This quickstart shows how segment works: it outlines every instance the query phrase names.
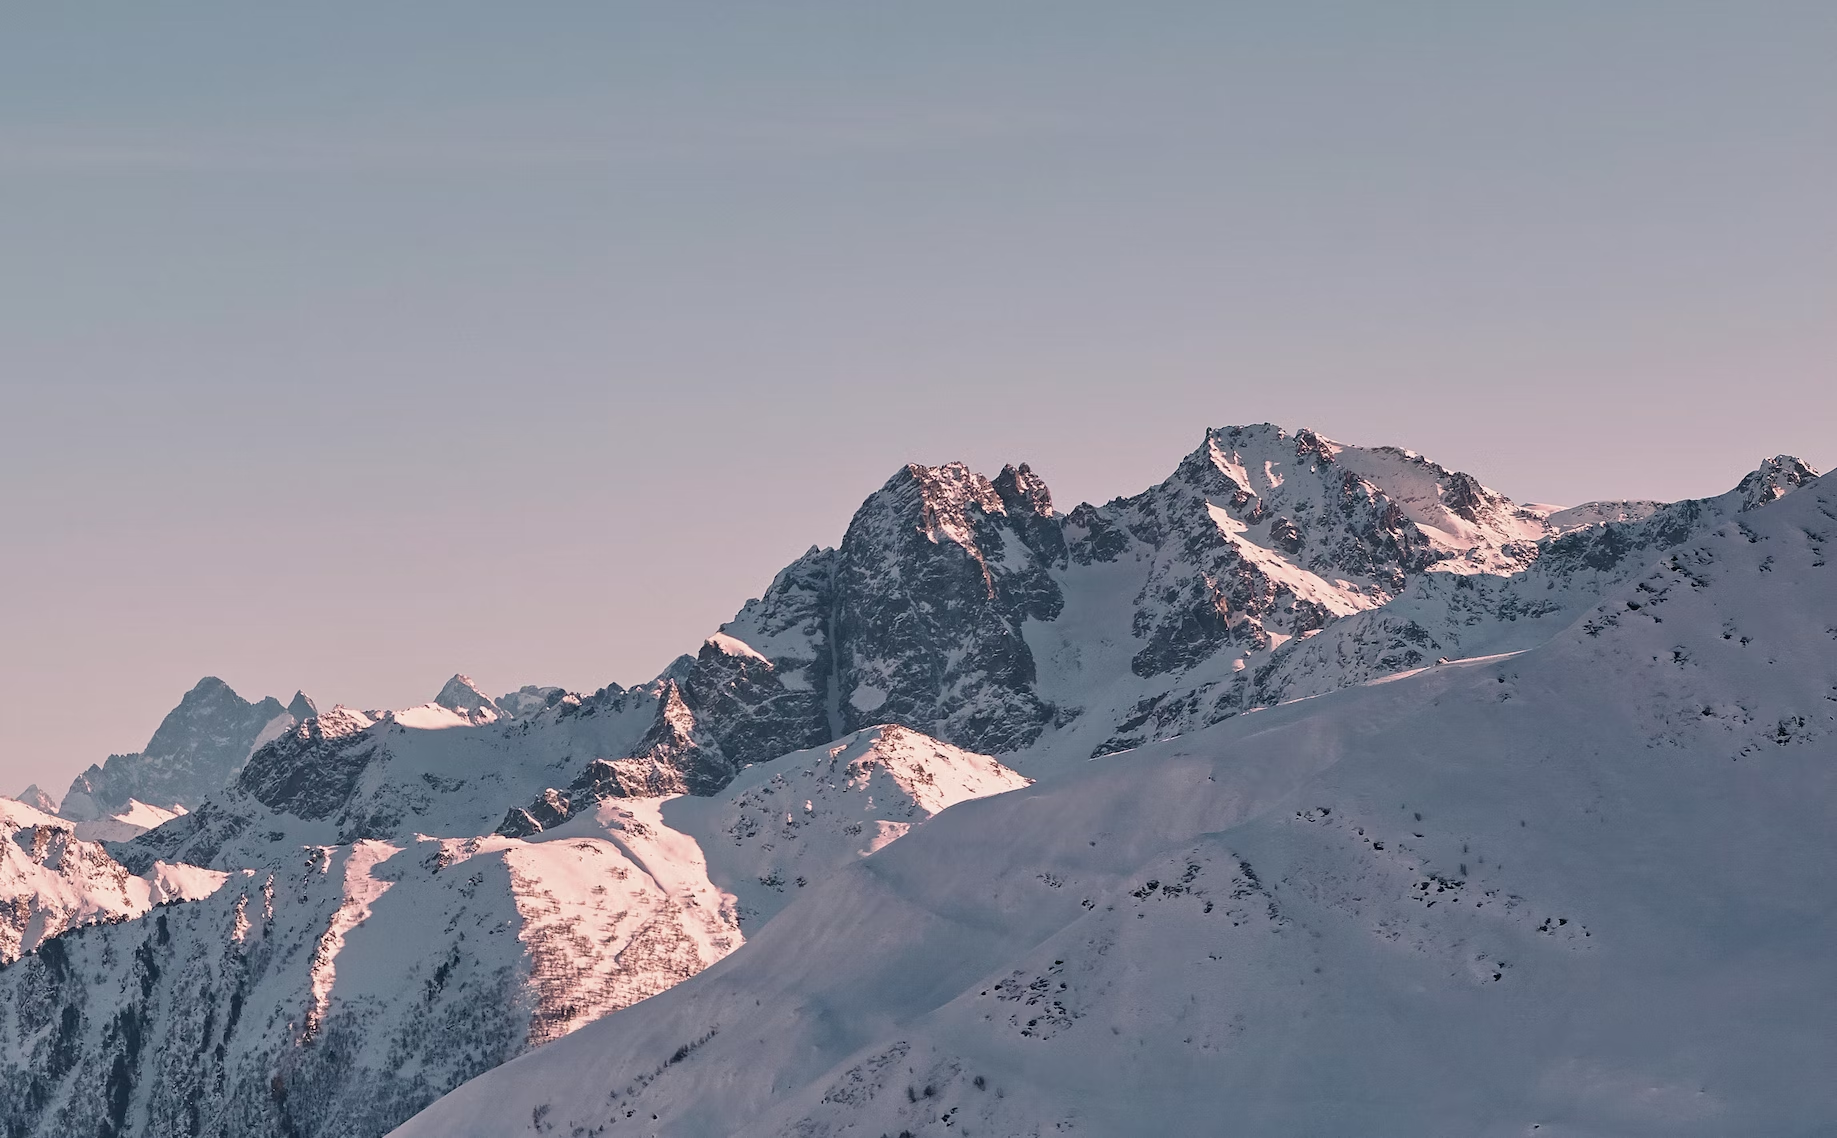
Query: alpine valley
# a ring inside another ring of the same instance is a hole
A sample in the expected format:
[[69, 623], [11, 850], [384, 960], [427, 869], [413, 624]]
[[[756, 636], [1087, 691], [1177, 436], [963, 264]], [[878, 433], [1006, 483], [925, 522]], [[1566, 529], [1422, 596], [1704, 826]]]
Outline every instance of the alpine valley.
[[1413, 453], [1261, 425], [1210, 430], [1165, 481], [1134, 496], [1062, 511], [1026, 464], [987, 478], [960, 464], [905, 467], [865, 500], [835, 547], [811, 547], [700, 645], [647, 683], [586, 693], [533, 685], [495, 699], [457, 675], [427, 705], [384, 710], [245, 700], [213, 678], [189, 692], [142, 751], [89, 768], [57, 803], [35, 787], [1, 806], [0, 1124], [9, 1136], [796, 1136], [1132, 1134], [1813, 1135], [1837, 1118], [1837, 904], [1837, 493], [1798, 459], [1776, 456], [1712, 499], [1521, 504]]

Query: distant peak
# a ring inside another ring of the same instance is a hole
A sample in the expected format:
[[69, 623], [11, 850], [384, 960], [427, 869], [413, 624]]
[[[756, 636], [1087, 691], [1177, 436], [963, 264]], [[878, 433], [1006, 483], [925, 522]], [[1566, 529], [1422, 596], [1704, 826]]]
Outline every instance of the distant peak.
[[317, 716], [317, 708], [313, 700], [297, 689], [295, 694], [285, 710], [298, 722], [303, 722]]
[[35, 783], [28, 786], [16, 796], [16, 800], [44, 813], [55, 815], [57, 811], [57, 803]]
[[512, 718], [519, 718], [560, 703], [567, 693], [564, 688], [557, 686], [525, 685], [517, 690], [498, 697], [495, 704], [504, 714]]
[[473, 713], [485, 708], [495, 708], [494, 702], [469, 677], [462, 674], [455, 674], [443, 687], [433, 702], [437, 705], [456, 712]]
[[215, 676], [207, 676], [200, 679], [184, 696], [182, 702], [191, 702], [199, 699], [225, 697], [240, 699], [237, 693], [223, 680]]

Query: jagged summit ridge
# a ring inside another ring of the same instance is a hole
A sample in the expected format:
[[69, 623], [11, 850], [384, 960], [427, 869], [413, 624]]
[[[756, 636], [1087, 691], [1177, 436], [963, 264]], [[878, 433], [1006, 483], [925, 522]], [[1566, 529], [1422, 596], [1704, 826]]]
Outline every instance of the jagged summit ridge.
[[[1527, 573], [1566, 535], [1565, 555], [1605, 533], [1617, 564], [1671, 544], [1758, 491], [1743, 488], [1703, 506], [1606, 502], [1567, 510], [1519, 505], [1475, 478], [1398, 447], [1351, 447], [1310, 431], [1262, 425], [1210, 429], [1167, 481], [1136, 496], [1057, 513], [1045, 481], [1023, 463], [987, 479], [960, 463], [906, 466], [861, 505], [837, 549], [813, 547], [701, 648], [667, 669], [694, 729], [663, 731], [652, 740], [709, 771], [729, 770], [882, 721], [900, 723], [973, 750], [1007, 754], [1060, 747], [1049, 738], [1071, 729], [1089, 738], [1086, 751], [1109, 752], [1304, 691], [1331, 690], [1336, 668], [1301, 643], [1353, 617], [1368, 622], [1338, 683], [1418, 664], [1431, 642], [1456, 640], [1454, 632], [1376, 617], [1402, 596], [1450, 596], [1444, 577], [1468, 577], [1484, 594]], [[1100, 643], [1129, 647], [1126, 675], [1094, 670], [1089, 632], [1101, 624]], [[1779, 460], [1743, 483], [1790, 488], [1810, 473], [1794, 460]], [[1502, 596], [1493, 601], [1506, 624], [1525, 606], [1548, 620], [1565, 610], [1546, 600]], [[663, 786], [671, 777], [642, 755], [622, 778], [632, 787]], [[1580, 571], [1559, 562], [1536, 586], [1597, 569], [1606, 546]]]
[[[357, 799], [381, 793], [364, 774], [388, 750], [355, 738], [375, 720], [410, 728], [520, 723], [614, 708], [622, 742], [528, 797], [499, 800], [493, 825], [518, 831], [571, 815], [559, 802], [718, 790], [746, 767], [880, 723], [897, 723], [970, 750], [1014, 756], [1023, 766], [1055, 756], [1113, 752], [1258, 707], [1412, 666], [1486, 642], [1474, 631], [1556, 620], [1617, 570], [1694, 533], [1727, 508], [1754, 509], [1816, 476], [1798, 459], [1773, 458], [1722, 499], [1663, 507], [1624, 503], [1565, 511], [1518, 505], [1474, 478], [1397, 447], [1353, 447], [1308, 431], [1265, 425], [1212, 428], [1166, 481], [1137, 495], [1058, 513], [1046, 482], [1024, 463], [986, 479], [961, 463], [905, 466], [860, 506], [837, 548], [812, 547], [700, 646], [649, 685], [582, 696], [532, 685], [494, 700], [466, 676], [456, 674], [424, 709], [341, 714], [332, 730], [297, 734], [260, 768], [308, 763], [309, 773], [253, 780], [273, 810], [310, 785], [329, 797], [310, 816], [343, 818], [335, 837], [386, 832], [410, 801], [353, 815]], [[228, 686], [206, 680], [187, 701], [221, 700]], [[347, 757], [329, 764], [323, 746]]]
[[1556, 1133], [1691, 1136], [1816, 1133], [1837, 1111], [1830, 1023], [1837, 1001], [1827, 950], [1835, 920], [1822, 899], [1837, 856], [1826, 822], [1836, 801], [1828, 764], [1837, 669], [1825, 628], [1837, 619], [1837, 496], [1809, 482], [1784, 503], [1720, 517], [1620, 581], [1539, 646], [1271, 708], [951, 811], [882, 854], [811, 887], [728, 963], [463, 1087], [396, 1132], [403, 1138], [509, 1134], [535, 1117], [558, 1133], [821, 1135], [923, 1133], [1211, 1133], [1233, 1118], [1249, 1133]]

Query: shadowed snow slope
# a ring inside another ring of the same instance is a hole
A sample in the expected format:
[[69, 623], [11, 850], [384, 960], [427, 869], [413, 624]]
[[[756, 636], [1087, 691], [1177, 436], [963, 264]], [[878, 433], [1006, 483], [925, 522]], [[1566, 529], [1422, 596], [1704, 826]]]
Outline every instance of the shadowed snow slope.
[[1233, 1134], [1695, 1135], [1819, 1133], [1837, 1116], [1837, 977], [1830, 881], [1837, 868], [1837, 566], [1837, 492], [1812, 482], [1792, 497], [1695, 537], [1613, 590], [1556, 639], [1518, 655], [1441, 668], [1245, 715], [1015, 793], [958, 806], [904, 840], [813, 886], [740, 953], [691, 980], [468, 1083], [398, 1130], [400, 1137], [532, 1134], [800, 1135]]

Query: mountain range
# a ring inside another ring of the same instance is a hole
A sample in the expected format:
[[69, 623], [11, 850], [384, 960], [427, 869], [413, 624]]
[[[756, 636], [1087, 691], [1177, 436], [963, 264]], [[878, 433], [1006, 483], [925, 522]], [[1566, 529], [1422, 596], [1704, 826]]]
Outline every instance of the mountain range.
[[[216, 679], [200, 682], [138, 756], [114, 756], [73, 783], [60, 818], [21, 804], [10, 895], [49, 913], [0, 974], [0, 1115], [10, 1134], [379, 1135], [417, 1114], [404, 1134], [1177, 1133], [1231, 1126], [1249, 1133], [1787, 1133], [1831, 1104], [1795, 1081], [1834, 1057], [1815, 1023], [1837, 1007], [1818, 966], [1832, 916], [1814, 900], [1831, 865], [1829, 756], [1837, 710], [1837, 597], [1824, 571], [1837, 505], [1802, 461], [1774, 457], [1721, 496], [1673, 503], [1519, 504], [1413, 453], [1262, 426], [1212, 429], [1157, 487], [1062, 514], [1030, 468], [905, 467], [866, 500], [835, 548], [813, 547], [699, 646], [645, 684], [580, 693], [533, 685], [494, 699], [458, 675], [428, 705], [384, 711], [245, 701]], [[76, 830], [138, 808], [173, 812], [145, 831], [79, 836]]]

